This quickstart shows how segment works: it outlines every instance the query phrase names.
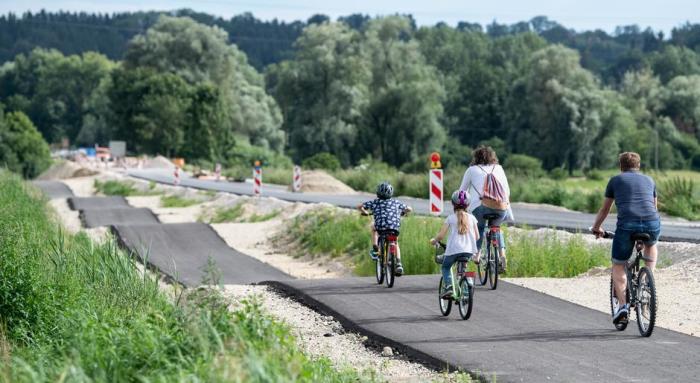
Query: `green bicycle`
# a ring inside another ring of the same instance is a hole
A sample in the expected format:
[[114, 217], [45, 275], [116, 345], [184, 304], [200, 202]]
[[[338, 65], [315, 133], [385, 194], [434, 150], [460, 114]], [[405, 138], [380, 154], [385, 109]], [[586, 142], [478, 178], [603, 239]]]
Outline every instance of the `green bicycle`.
[[[467, 266], [469, 259], [465, 257], [458, 260], [453, 265], [450, 270], [452, 283], [452, 293], [449, 297], [445, 297], [443, 293], [444, 289], [444, 282], [441, 276], [438, 288], [438, 295], [440, 310], [443, 316], [449, 316], [454, 301], [458, 304], [460, 316], [463, 320], [467, 320], [471, 315], [473, 309], [475, 288], [474, 284], [474, 280], [476, 273], [472, 271], [467, 271]], [[436, 263], [441, 264], [445, 254], [439, 254], [441, 249], [445, 250], [445, 245], [441, 243], [435, 243], [436, 252], [435, 259]], [[453, 283], [456, 281], [455, 274], [455, 264], [457, 271], [456, 275], [460, 277], [458, 283]]]

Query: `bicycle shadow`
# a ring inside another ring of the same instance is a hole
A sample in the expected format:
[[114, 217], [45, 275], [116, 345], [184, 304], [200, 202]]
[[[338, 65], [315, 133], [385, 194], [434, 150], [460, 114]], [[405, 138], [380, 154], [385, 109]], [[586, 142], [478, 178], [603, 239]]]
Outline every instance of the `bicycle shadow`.
[[433, 343], [491, 343], [521, 341], [531, 341], [540, 343], [557, 342], [583, 341], [590, 342], [592, 341], [597, 342], [614, 341], [640, 339], [639, 335], [628, 334], [624, 334], [614, 329], [572, 329], [570, 330], [558, 330], [536, 331], [517, 334], [510, 334], [479, 336], [473, 337], [468, 336], [456, 337], [446, 337], [420, 341], [410, 342], [410, 344]]

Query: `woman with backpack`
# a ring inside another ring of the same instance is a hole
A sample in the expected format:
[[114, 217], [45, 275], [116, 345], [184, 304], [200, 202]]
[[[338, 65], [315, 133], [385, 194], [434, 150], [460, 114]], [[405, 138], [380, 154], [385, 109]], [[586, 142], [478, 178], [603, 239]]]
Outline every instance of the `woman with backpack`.
[[[465, 172], [460, 189], [469, 193], [469, 200], [468, 211], [477, 218], [480, 236], [477, 242], [477, 247], [480, 251], [484, 235], [484, 230], [486, 223], [485, 216], [497, 216], [489, 222], [493, 226], [499, 226], [506, 218], [509, 213], [509, 203], [510, 191], [507, 178], [503, 169], [498, 163], [498, 159], [495, 152], [490, 146], [478, 146], [473, 152], [470, 166]], [[502, 235], [499, 237], [501, 252], [500, 264], [502, 265], [502, 272], [505, 272], [506, 265], [505, 242]], [[474, 263], [480, 262], [478, 252]]]

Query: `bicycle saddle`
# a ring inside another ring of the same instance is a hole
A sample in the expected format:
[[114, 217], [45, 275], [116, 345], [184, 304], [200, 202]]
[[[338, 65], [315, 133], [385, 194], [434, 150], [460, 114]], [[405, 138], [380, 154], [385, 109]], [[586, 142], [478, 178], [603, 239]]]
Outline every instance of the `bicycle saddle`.
[[497, 219], [501, 217], [501, 214], [491, 213], [493, 214], [486, 214], [482, 217], [484, 217], [484, 219], [489, 220]]
[[639, 241], [646, 242], [650, 240], [651, 238], [649, 234], [645, 233], [634, 233], [631, 235], [631, 239], [634, 241]]

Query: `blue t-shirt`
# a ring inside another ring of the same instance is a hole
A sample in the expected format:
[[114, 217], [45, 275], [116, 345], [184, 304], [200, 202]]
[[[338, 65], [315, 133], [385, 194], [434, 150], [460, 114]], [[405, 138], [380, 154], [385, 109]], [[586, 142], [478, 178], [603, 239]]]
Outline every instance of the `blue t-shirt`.
[[407, 205], [395, 199], [388, 199], [384, 200], [380, 199], [376, 199], [363, 203], [363, 208], [367, 210], [371, 210], [374, 216], [374, 222], [376, 230], [395, 230], [399, 232], [401, 220], [401, 213], [405, 212], [408, 208]]
[[651, 221], [660, 219], [654, 201], [656, 194], [656, 186], [652, 178], [635, 171], [626, 171], [615, 176], [610, 179], [606, 188], [605, 197], [614, 199], [617, 207], [618, 215], [618, 226], [626, 222]]

